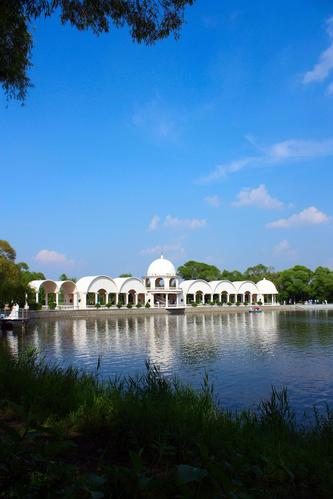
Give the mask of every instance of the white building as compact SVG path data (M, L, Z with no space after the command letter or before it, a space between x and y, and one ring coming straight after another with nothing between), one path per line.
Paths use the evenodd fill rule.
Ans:
M75 283L71 281L37 280L30 282L30 287L36 292L36 302L40 302L40 294L43 289L45 296L45 307L51 300L55 302L57 308L68 308L85 309L98 306L105 307L115 306L120 303L125 306L148 306L156 308L184 308L194 302L200 305L211 303L254 304L258 303L267 304L277 304L278 291L271 281L264 279L256 283L249 281L237 281L233 282L226 280L208 282L202 279L181 281L172 262L162 256L149 265L146 276L142 279L134 277L122 278L114 278L105 275L87 276L80 279Z

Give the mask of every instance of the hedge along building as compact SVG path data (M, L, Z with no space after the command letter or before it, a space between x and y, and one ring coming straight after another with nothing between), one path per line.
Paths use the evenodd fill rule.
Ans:
M183 308L194 302L198 304L207 304L212 302L229 303L254 304L258 302L265 304L277 304L277 289L271 281L264 279L256 283L249 281L239 281L233 282L226 280L208 282L201 279L181 281L172 262L162 256L149 265L146 276L142 279L134 277L122 278L114 278L104 275L83 277L76 282L68 281L38 280L30 282L30 287L35 290L37 303L43 301L46 307L52 299L58 308L74 308L85 309L98 305L102 306L119 304L136 306L149 304L153 308ZM42 290L44 294L42 298Z

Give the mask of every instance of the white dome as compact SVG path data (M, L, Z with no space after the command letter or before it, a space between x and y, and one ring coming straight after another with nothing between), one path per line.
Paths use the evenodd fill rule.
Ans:
M147 271L147 275L148 277L169 276L175 276L176 274L176 270L172 262L167 259L165 259L162 254L162 256L161 257L153 261L149 266Z
M257 288L258 288L260 293L263 294L278 294L278 292L274 283L264 278L264 279L259 281L257 284Z

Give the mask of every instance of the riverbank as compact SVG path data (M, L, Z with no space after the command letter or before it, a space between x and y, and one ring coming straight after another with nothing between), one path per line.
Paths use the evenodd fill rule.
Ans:
M122 497L126 498L213 497L283 497L293 498L332 497L333 491L333 420L331 412L324 417L318 417L306 427L297 427L286 391L273 391L271 399L260 404L258 410L232 414L224 410L216 402L208 380L204 378L202 390L196 391L173 380L166 380L155 366L147 366L147 371L139 378L123 378L103 384L98 380L98 364L95 377L70 368L66 370L47 366L31 351L16 358L0 349L0 497Z
M204 305L206 306L188 307L183 309L141 308L115 308L105 309L101 308L97 309L93 308L84 310L74 309L53 310L29 311L29 317L32 319L49 319L60 318L77 319L93 317L99 317L104 318L118 316L138 316L174 314L185 314L210 313L218 314L241 313L249 313L249 307L245 306L216 306ZM272 311L284 311L289 312L302 311L333 310L333 304L321 305L305 305L298 304L294 305L266 305L262 307L263 312Z

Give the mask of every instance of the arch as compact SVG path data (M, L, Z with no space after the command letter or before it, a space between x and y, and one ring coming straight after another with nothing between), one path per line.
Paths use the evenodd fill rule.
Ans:
M171 277L173 278L170 278L169 283L169 287L172 288L176 288L177 286L177 279L175 277Z
M244 294L247 292L251 293L252 294L256 294L258 293L258 289L255 283L251 281L238 281L237 284L238 284L237 289L237 293L240 294Z
M69 280L64 280L66 281L57 281L58 292L59 296L58 299L59 305L65 305L67 306L74 305L74 296L76 292L76 285L73 281Z
M76 290L76 283L70 280L66 280L64 281L57 281L57 287L59 292L62 292L66 294L73 294Z
M226 292L229 294L235 294L237 291L234 285L231 281L227 280L222 280L220 281L214 281L210 282L210 285L213 290L213 292L220 295L224 292Z
M84 277L78 280L76 284L77 291L81 293L97 293L99 289L105 289L107 293L115 293L119 292L115 280L108 276L102 275L97 276L90 276Z
M127 293L131 290L135 290L137 294L141 293L145 293L146 290L143 282L141 279L134 277L129 277L127 278L115 278L114 281L117 286L119 293Z
M44 280L39 280L31 281L28 285L38 293L41 289L44 289L45 293L56 293L58 290L57 282L53 280L48 279Z
M183 281L180 285L181 289L182 289L184 294L194 294L198 291L200 291L205 294L213 294L213 290L208 282L202 279L199 279L195 280Z
M155 284L155 288L160 289L164 289L165 287L165 282L163 278L162 277L158 277L157 279L156 277Z
M128 291L128 304L133 305L137 304L136 303L136 301L137 295L136 290L132 289Z
M107 301L107 296L108 294L106 290L102 288L97 291L97 303L101 305L106 305Z

